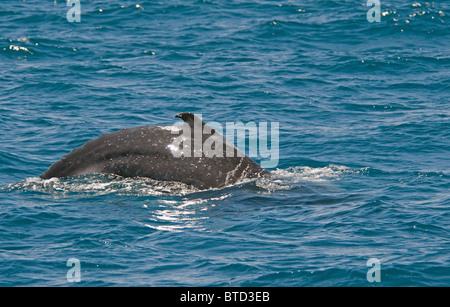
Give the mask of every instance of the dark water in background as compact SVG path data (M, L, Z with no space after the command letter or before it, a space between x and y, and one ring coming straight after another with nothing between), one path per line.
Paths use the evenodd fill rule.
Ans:
M66 279L68 258L81 260L81 285L92 286L380 286L450 286L450 140L449 102L450 57L449 1L381 1L381 22L368 23L366 1L235 1L81 1L81 23L68 23L66 1L1 1L0 15L0 286L72 285ZM280 160L273 179L252 181L223 189L198 192L180 186L129 179L114 179L100 176L43 181L37 177L64 154L103 133L141 125L172 125L175 114L184 111L201 113L205 121L279 122ZM368 283L366 276L369 258L379 258L381 283Z

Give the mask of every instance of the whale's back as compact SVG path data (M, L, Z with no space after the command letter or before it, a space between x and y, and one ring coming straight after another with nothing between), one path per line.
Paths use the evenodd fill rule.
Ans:
M198 158L193 155L176 157L173 152L173 142L178 135L173 133L170 127L152 126L130 128L102 135L97 139L88 141L82 146L75 149L55 163L39 177L44 179L101 173L110 174L110 173L126 177L148 177L156 180L173 181L179 181L202 189L216 187L222 187L236 182L240 179L258 177L269 173L247 156L237 156L238 150L232 144L224 145L224 153L223 157L211 156L204 152ZM233 155L229 157L225 156L226 146L233 146ZM210 135L204 135L202 141L206 140Z

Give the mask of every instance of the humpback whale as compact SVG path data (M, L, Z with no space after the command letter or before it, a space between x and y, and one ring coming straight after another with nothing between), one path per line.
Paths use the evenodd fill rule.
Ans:
M192 113L185 112L174 116L184 121L183 126L147 126L132 128L127 128L114 132L102 135L96 139L88 141L82 146L73 150L49 167L40 177L45 180L54 177L66 177L93 174L114 174L124 177L146 177L157 180L182 182L200 189L219 188L234 184L245 178L266 177L270 173L241 152L221 134L204 123L198 116Z

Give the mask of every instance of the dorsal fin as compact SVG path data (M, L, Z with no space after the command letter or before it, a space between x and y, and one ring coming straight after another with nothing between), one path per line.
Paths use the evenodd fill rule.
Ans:
M201 128L202 134L206 125L209 129L208 131L211 131L206 135L215 134L216 130L212 128L203 121L202 121L201 117L198 116L190 112L184 112L175 115L176 118L179 118L189 125L192 130L192 133L194 133L194 128L195 130L194 123L196 122L198 126L198 122L200 121L202 125Z
M176 118L180 118L192 128L194 127L194 120L196 119L202 122L202 128L205 124L201 119L201 118L194 114L189 112L184 112L176 115L175 116Z

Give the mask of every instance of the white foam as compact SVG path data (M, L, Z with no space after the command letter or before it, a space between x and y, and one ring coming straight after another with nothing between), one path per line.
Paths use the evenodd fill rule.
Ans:
M31 54L33 54L28 48L20 46L12 45L10 45L9 48L10 50L17 51L22 51L20 50L27 52Z
M275 176L284 179L291 181L301 181L322 182L339 180L343 175L348 174L353 172L351 168L341 165L330 164L324 167L312 168L314 167L304 166L290 167L286 169L278 169L273 172Z
M82 197L87 196L95 196L111 194L145 196L172 195L185 195L199 190L185 184L177 182L170 182L153 180L148 178L125 178L113 175L93 175L88 178L85 176L65 178L53 178L44 180L38 177L31 177L17 183L11 184L5 187L5 189L12 190L36 191L50 194L54 197L64 197L76 194Z

